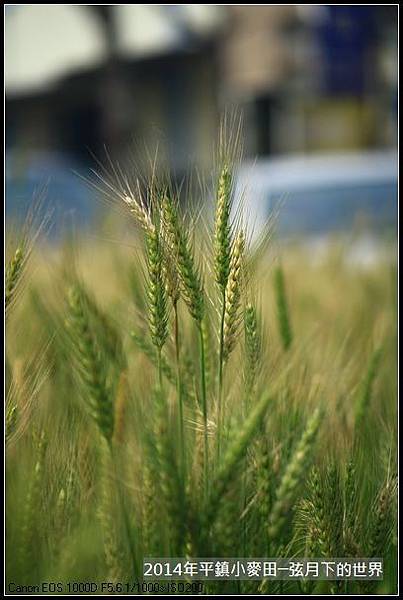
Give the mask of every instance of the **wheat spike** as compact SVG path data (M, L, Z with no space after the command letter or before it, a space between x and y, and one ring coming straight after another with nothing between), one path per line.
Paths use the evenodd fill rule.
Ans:
M231 262L228 280L226 288L226 298L224 320L224 340L223 355L225 360L227 360L234 347L239 324L239 312L241 297L241 280L244 250L245 246L245 237L242 229L238 234L235 241L231 257Z

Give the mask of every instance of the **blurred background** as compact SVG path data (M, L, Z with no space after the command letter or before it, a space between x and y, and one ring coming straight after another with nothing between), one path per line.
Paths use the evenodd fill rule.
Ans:
M261 6L167 5L7 5L5 13L6 169L7 217L21 213L45 183L47 196L63 218L72 214L76 225L92 223L102 205L94 200L95 193L75 173L88 177L96 165L94 157L105 163L105 147L113 160L130 168L159 138L166 147L171 177L179 182L192 163L197 165L203 176L210 177L213 165L213 150L222 111L236 106L244 114L244 162L239 183L248 185L248 198L257 221L265 219L278 200L282 201L278 224L279 235L318 234L362 226L374 232L395 231L397 207L397 6L329 5L316 6L294 5Z

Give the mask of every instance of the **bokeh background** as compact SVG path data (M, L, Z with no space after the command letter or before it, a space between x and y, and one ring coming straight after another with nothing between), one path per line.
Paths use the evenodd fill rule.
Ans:
M241 110L244 118L244 165L239 176L249 189L248 198L257 220L264 220L278 200L282 202L278 223L279 235L314 235L363 227L372 232L395 232L397 207L397 6L335 6L95 5L6 5L5 13L6 165L7 217L20 214L45 185L47 197L55 207L59 226L70 216L77 226L92 223L101 209L94 192L76 174L89 178L91 168L97 167L94 157L105 162L105 147L111 158L130 169L160 142L165 146L171 179L180 182L190 165L197 164L200 173L208 179L213 166L213 148L222 111L234 108Z

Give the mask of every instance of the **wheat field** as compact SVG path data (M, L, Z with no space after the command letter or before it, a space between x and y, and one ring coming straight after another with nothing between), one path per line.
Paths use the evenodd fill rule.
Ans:
M383 557L385 571L383 581L207 581L201 594L395 594L397 582L396 477L397 399L396 262L392 243L372 266L349 261L348 243L336 238L319 260L312 260L312 252L299 243L283 247L277 240L271 224L260 238L251 234L247 211L232 207L234 174L239 156L231 135L228 143L220 141L213 184L205 189L202 207L179 204L179 192L165 180L150 176L145 185L132 185L119 176L106 194L126 212L131 237L120 245L78 233L56 246L31 224L10 236L6 269L6 584L11 592L18 586L33 586L30 593L38 593L43 582L96 584L98 588L75 587L72 592L102 593L100 583L111 584L104 593L131 593L122 584L142 581L143 557L353 557Z

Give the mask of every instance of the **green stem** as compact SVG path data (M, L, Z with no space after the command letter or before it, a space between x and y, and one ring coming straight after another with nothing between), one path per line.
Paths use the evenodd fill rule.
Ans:
M139 572L137 563L136 556L135 546L132 538L130 521L129 518L123 493L122 484L119 476L116 478L117 482L117 490L125 527L129 549L130 554L133 567L133 572L136 580L140 582ZM109 443L109 448L111 455L112 461L114 464L116 469L118 469L118 463L112 443Z
M179 323L177 302L174 302L174 330L175 342L176 364L177 391L179 410L179 421L180 443L180 447L182 467L183 473L185 469L185 444L184 421L182 386L181 378L180 357Z
M207 399L206 390L205 357L204 337L203 335L201 323L199 323L199 332L200 354L200 366L201 388L201 402L203 415L204 427L204 489L207 494L208 474L208 439L207 416Z
M162 393L162 363L161 352L162 352L161 348L157 348L157 370L158 382L159 392Z
M219 458L220 455L221 441L222 408L223 382L223 364L224 342L224 321L225 315L226 295L224 289L222 300L222 309L220 327L220 343L219 354L218 377L218 395L217 418L217 457Z

